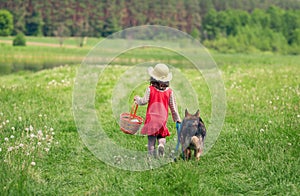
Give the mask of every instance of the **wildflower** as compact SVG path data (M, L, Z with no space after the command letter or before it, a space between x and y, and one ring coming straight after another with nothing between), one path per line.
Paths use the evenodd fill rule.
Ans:
M42 117L42 114L37 115L40 117Z
M263 131L264 133L264 129L260 129L261 134Z
M36 136L32 133L31 135L30 133L30 137L33 138Z
M6 120L6 123L9 123L9 120Z
M9 141L9 140L6 136L4 139L5 141Z
M45 148L43 149L47 152L49 152L50 149L49 148Z
M18 119L20 121L22 121L22 117L19 116Z
M14 135L11 135L10 138L13 139L14 137Z
M8 150L9 153L11 151L15 148L13 147L9 147Z
M15 131L15 127L11 127L12 131Z
M41 142L39 142L36 144L40 146L41 144Z
M31 162L31 166L35 166L37 164L34 162L35 161Z
M29 129L30 128L25 128L25 132L26 130L28 133Z
M300 118L300 114L298 114L297 117Z
M19 147L23 148L24 146L25 145L21 143L20 142Z
M42 136L43 135L42 130L38 130L38 136Z
M54 131L54 130L51 126L50 131Z
M289 143L287 144L290 146L293 144Z
M2 148L0 148L0 153L2 150Z
M33 131L33 127L34 126L30 125L29 130L32 131Z
M3 116L3 113L1 111L0 116Z

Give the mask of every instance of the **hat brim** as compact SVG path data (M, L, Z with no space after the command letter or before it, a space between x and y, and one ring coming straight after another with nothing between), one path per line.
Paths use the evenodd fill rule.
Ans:
M167 82L172 80L172 75L171 71L170 73L168 73L167 77L163 77L163 78L158 76L154 74L154 69L153 67L149 67L148 70L148 74L155 79L162 82Z

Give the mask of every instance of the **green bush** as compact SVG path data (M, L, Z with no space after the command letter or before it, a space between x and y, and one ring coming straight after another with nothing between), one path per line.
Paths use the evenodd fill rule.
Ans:
M26 39L23 33L18 33L14 39L13 42L13 46L26 46Z

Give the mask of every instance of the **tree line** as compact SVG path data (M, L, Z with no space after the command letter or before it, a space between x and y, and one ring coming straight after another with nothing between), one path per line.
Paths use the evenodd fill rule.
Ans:
M119 30L129 27L147 24L153 24L169 26L187 32L207 45L218 50L227 51L257 50L270 51L288 51L288 53L297 53L299 42L299 31L300 26L299 17L300 4L298 0L183 0L153 0L149 1L135 0L78 0L51 0L47 1L31 0L0 0L0 9L8 10L13 16L13 28L10 34L15 35L20 32L30 36L80 36L105 37Z

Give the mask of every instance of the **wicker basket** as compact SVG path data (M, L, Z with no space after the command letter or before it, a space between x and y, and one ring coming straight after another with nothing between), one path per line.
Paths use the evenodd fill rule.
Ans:
M127 134L134 134L138 131L140 127L143 122L143 118L139 116L136 115L136 110L137 112L138 105L134 104L133 103L130 113L122 113L120 116L120 127L121 131L122 131Z

